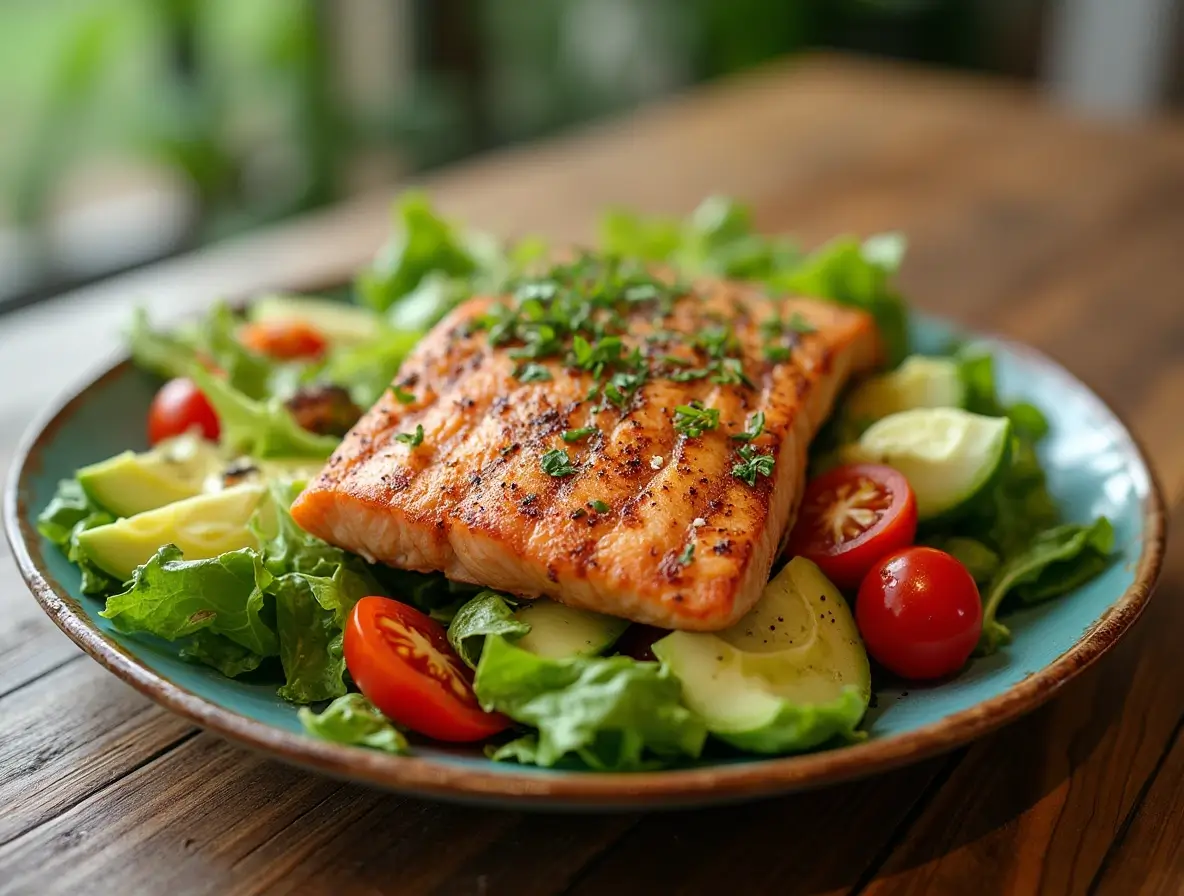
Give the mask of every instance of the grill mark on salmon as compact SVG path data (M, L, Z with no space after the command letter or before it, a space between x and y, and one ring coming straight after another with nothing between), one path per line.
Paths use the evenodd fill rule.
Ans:
M597 412L585 395L596 381L590 373L567 369L559 358L537 360L551 373L549 381L522 383L507 346L493 347L479 323L501 298L472 298L439 324L406 360L396 382L416 396L404 406L388 392L364 415L291 509L296 522L314 535L372 560L532 597L547 596L567 604L667 628L715 631L733 623L756 603L789 530L802 489L808 445L849 377L877 365L883 353L872 319L862 312L804 298L768 298L750 286L707 281L676 301L659 325L684 336L688 345L648 346L644 338L656 329L654 312L643 307L626 316L623 340L654 355L675 354L701 366L704 355L693 355L688 340L723 321L734 329L735 354L753 385L721 385L704 378L679 383L652 373L623 411L610 404ZM748 484L732 474L741 442L734 440L757 409L765 413L764 431L752 445L776 458L772 475ZM766 361L760 324L774 315L810 324L786 361ZM693 439L677 434L672 422L676 406L696 400L719 410L719 426ZM543 471L539 458L555 447L566 451L578 473L557 478ZM414 450L394 437L423 425L424 443ZM570 444L562 440L564 431L594 425L600 432ZM689 564L682 559L690 542L695 547Z

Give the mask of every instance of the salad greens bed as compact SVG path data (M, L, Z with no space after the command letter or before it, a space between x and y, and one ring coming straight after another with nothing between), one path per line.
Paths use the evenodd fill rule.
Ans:
M343 656L343 628L352 606L364 595L390 594L448 625L448 639L463 662L475 669L474 689L483 706L512 717L519 729L486 748L492 758L548 766L563 763L596 769L653 769L699 756L710 727L686 702L680 681L666 662L642 662L625 655L542 656L520 646L530 629L511 596L449 582L442 577L381 568L304 533L286 513L300 483L276 475L263 478L242 546L206 559L186 559L181 548L162 539L126 581L96 560L86 533L120 518L77 479L63 481L39 520L39 530L79 568L83 593L106 602L102 614L121 632L155 636L177 644L183 656L232 678L277 682L279 696L298 705L305 729L320 738L402 754L410 749L404 734L352 687ZM406 355L433 324L475 291L496 289L548 251L538 239L507 246L447 223L420 194L407 194L397 206L394 236L354 283L351 303L341 305L347 332L315 361L278 361L246 348L236 335L243 317L218 304L200 322L167 333L152 328L142 312L133 321L128 342L137 365L163 377L191 377L209 401L221 422L220 457L241 467L273 459L317 465L339 443L338 435L309 432L294 413L292 399L304 390L332 385L358 408L368 407L389 387ZM1105 568L1113 547L1113 532L1104 517L1085 524L1063 522L1047 487L1036 449L1048 426L1039 408L999 401L990 355L971 345L949 347L966 412L1010 420L998 470L962 512L922 522L917 541L948 551L970 570L983 595L984 623L977 654L993 653L1011 638L1000 611L1066 594ZM619 209L604 216L600 251L672 266L682 276L715 275L754 281L772 294L801 293L864 309L876 318L895 366L909 356L905 303L891 282L905 249L899 234L885 234L863 241L844 237L807 254L787 239L757 234L746 207L717 196L707 200L686 220L644 217ZM809 707L810 725L803 725L802 706L782 716L801 728L785 729L769 740L779 753L815 746L805 730L852 737L867 701L853 707L847 694L838 705ZM813 447L813 464L823 469L872 424L840 410Z

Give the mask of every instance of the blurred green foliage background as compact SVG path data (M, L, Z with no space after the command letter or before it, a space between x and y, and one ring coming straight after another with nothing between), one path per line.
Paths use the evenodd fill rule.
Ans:
M1030 74L1043 4L1037 0L438 0L22 0L5 0L0 11L0 298L32 297L311 208L490 147L535 137L635 105L672 91L811 47L837 47L949 65ZM146 228L130 227L120 248L117 222L139 220ZM105 240L88 238L87 221Z

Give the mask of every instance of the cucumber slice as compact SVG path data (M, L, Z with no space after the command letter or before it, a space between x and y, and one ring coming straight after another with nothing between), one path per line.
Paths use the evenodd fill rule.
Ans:
M106 460L80 469L76 475L82 488L92 500L118 516L131 516L200 494L207 476L221 466L221 459L215 445L191 435L183 435L162 442L150 451L139 453L127 451Z
M258 543L248 524L265 495L265 489L257 485L241 485L217 493L198 495L82 532L78 536L79 545L89 559L106 572L122 581L129 579L136 568L144 563L163 545L171 543L176 545L188 560L205 559L245 547L257 547Z
M918 408L964 408L967 395L957 362L951 358L911 355L894 371L867 379L853 390L843 405L842 412L844 419L861 428L892 414Z
M381 318L368 309L320 298L297 296L276 295L260 298L249 307L247 313L249 320L259 322L299 320L319 331L330 343L341 345L355 345L372 339L382 331L383 325Z
M514 613L514 618L529 624L532 630L516 642L517 646L544 658L557 659L574 656L589 656L601 654L615 643L629 625L629 620L571 608L550 600L541 598L522 604Z
M881 419L866 430L858 442L843 449L843 460L883 463L895 468L905 475L915 493L919 519L928 520L952 514L964 508L991 483L1007 461L1011 439L1011 424L1007 418L988 417L952 408L925 408L900 412Z
M684 703L704 718L710 733L742 749L768 754L810 749L834 737L852 734L870 702L870 666L854 620L841 594L809 560L797 556L769 584L756 607L731 628L715 634L677 631L654 643L654 653L682 683Z

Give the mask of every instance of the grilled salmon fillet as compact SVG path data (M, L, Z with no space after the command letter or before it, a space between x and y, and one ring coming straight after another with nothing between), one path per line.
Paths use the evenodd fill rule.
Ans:
M546 596L569 605L671 629L718 630L733 624L757 602L793 520L803 486L808 446L848 378L880 363L883 349L873 320L863 312L805 298L770 298L747 285L713 280L683 288L668 278L586 257L519 285L513 295L472 298L436 326L405 361L393 386L361 419L290 510L297 523L312 534L371 560L530 597Z

